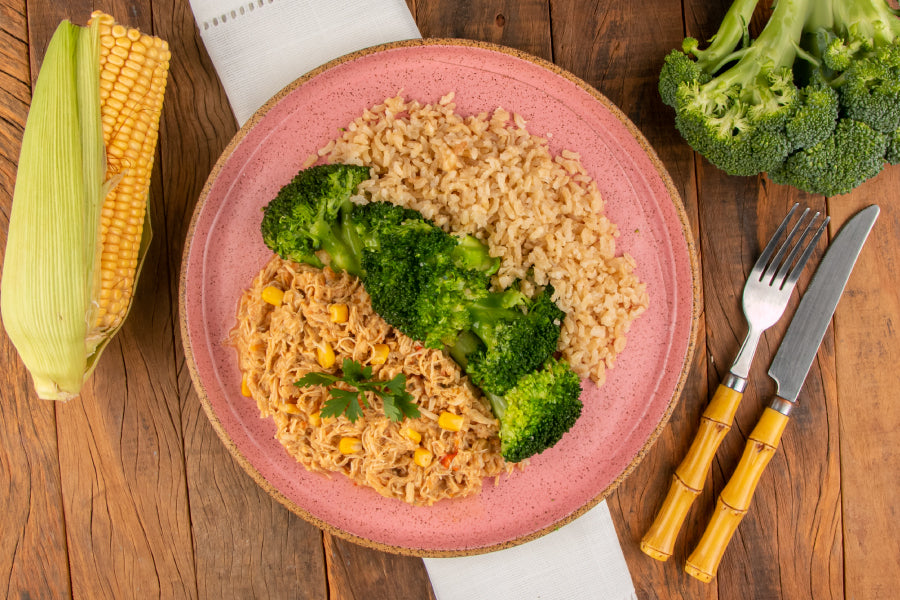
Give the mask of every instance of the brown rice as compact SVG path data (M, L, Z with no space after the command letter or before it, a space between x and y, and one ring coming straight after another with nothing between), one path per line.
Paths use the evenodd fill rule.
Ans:
M600 384L626 343L626 331L648 305L646 286L634 274L635 262L628 254L616 256L615 240L619 231L604 215L604 202L593 180L581 165L579 155L568 150L552 157L547 140L527 132L525 120L500 108L488 113L464 117L456 113L452 92L435 104L423 104L396 96L366 111L312 159L366 165L373 168L373 177L359 188L376 200L384 200L416 209L448 231L471 233L487 242L493 255L501 257L503 262L494 284L503 287L530 274L537 285L553 284L556 301L567 314L562 329L560 350L576 372Z

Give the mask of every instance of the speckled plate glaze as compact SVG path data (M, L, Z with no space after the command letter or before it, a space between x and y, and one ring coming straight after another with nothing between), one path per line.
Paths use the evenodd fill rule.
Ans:
M181 324L188 365L201 401L218 434L245 470L270 494L300 516L333 533L374 548L423 556L453 556L489 551L533 539L577 517L609 494L633 469L663 428L681 391L693 352L698 308L698 276L692 238L682 204L668 174L643 136L614 105L587 84L545 61L505 48L477 42L432 39L384 45L338 59L294 82L265 105L237 134L212 171L193 216L182 265L180 298ZM584 414L571 432L554 448L533 459L527 469L502 478L496 487L488 480L480 496L436 503L433 507L413 507L354 485L341 475L330 478L307 472L274 440L274 423L260 418L254 402L242 396L235 352L225 345L239 295L271 255L259 236L260 210L311 155L366 109L399 92L423 102L435 102L448 91L456 91L457 111L466 115L501 107L524 116L532 133L549 137L552 151L576 150L605 198L607 215L620 227L618 250L636 257L639 277L648 283L651 307L632 327L626 348L602 389L586 384Z

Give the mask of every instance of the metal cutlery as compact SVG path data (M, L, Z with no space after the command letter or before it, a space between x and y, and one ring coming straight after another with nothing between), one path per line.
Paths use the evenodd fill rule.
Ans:
M827 217L820 220L818 211L808 220L809 208L805 209L788 234L784 237L799 205L795 204L775 232L751 270L744 288L742 298L743 311L748 324L748 332L726 378L720 384L703 414L699 429L687 454L675 472L669 491L653 523L641 542L641 551L658 560L665 561L671 556L678 533L695 498L700 494L714 456L722 440L730 429L745 388L750 366L762 333L776 323L783 313L800 274L829 222Z
M715 511L697 547L687 560L685 572L705 582L710 581L715 575L724 550L748 508L759 479L776 450L792 409L796 405L801 387L811 366L857 258L879 213L879 208L873 205L862 210L847 222L830 245L801 301L768 371L777 384L777 392L749 437L742 457L729 482L720 494Z

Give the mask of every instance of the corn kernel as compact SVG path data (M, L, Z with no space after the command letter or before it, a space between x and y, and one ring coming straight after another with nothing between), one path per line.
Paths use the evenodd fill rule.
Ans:
M380 365L385 363L388 357L389 353L389 347L385 344L375 344L372 348L372 356L370 360L370 364L376 365Z
M102 331L111 331L122 321L131 299L144 216L157 137L137 132L157 131L169 64L165 55L155 56L148 51L149 45L163 45L162 41L116 23L113 17L95 10L90 19L99 23L100 51L100 89L103 138L107 148L107 180L118 174L131 173L130 185L122 185L107 194L102 209L129 206L137 216L134 226L122 237L122 232L112 232L118 239L107 239L108 232L101 229L103 248L115 248L115 252L101 256L100 268L102 272L116 272L124 268L120 276L102 278L102 286L115 291L101 299L95 328ZM147 36L147 44L135 43Z
M290 414L298 415L303 414L303 411L293 403L286 402L281 404L280 408L282 412Z
M362 449L362 443L359 438L349 437L342 437L339 443L339 450L343 455L359 453Z
M250 397L252 395L248 385L246 375L244 374L241 381L241 394L246 397Z
M264 301L274 306L281 306L285 292L274 286L268 286L262 290L261 297Z
M407 426L402 430L402 434L412 441L417 444L421 442L422 437L420 433L412 428Z
M332 347L330 343L326 342L316 350L317 361L320 366L327 369L333 366L335 362L335 355Z
M450 431L457 432L461 430L463 421L463 415L458 415L445 411L440 414L438 421L438 425L443 429Z
M329 305L329 310L331 321L334 323L343 323L347 322L349 314L349 309L347 304L339 303Z
M319 410L309 415L309 424L314 427L318 427L322 421L321 416Z
M426 449L419 447L414 452L413 459L416 464L421 467L425 468L429 466L433 460L433 453Z

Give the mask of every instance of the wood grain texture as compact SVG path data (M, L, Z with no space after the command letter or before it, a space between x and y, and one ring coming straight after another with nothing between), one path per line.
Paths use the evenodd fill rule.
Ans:
M655 83L663 56L687 34L704 40L714 33L731 0L702 1L450 0L406 0L424 36L469 38L504 44L553 61L588 82L616 103L647 137L670 173L686 207L701 257L703 304L697 349L687 383L668 425L640 465L608 500L638 598L891 598L900 577L900 529L894 500L900 490L897 465L900 422L893 358L900 355L900 297L896 285L900 238L896 191L900 184L900 167L891 167L847 196L826 199L772 184L763 177L728 177L695 154L675 130L672 110L660 102ZM0 0L0 244L5 245L15 172L32 80L59 19L83 23L95 7L168 40L173 53L151 195L154 239L131 315L80 399L63 405L36 400L30 379L5 334L0 334L0 491L6 509L0 523L0 574L5 596L20 598L216 598L285 597L315 600L434 599L422 561L368 549L320 532L267 495L232 458L206 418L186 368L177 316L178 277L188 224L208 172L238 127L195 26L188 0ZM883 211L850 281L775 456L712 584L702 585L682 570L775 385L765 374L788 322L786 318L764 336L740 410L668 562L660 564L637 548L693 436L709 397L727 370L746 330L739 299L747 272L788 207L795 201L826 211L834 218L831 234L858 209L875 201ZM750 26L758 33L768 8L760 7ZM803 291L813 270L808 269L798 287Z
M545 0L502 0L498 1L484 0L417 0L414 14L422 37L464 38L495 43L515 48L547 60L552 60L549 5Z
M377 598L389 598L393 600L434 600L435 596L428 580L427 573L421 559L390 554L360 546L325 533L324 539L326 556L328 564L329 599L334 600L365 600Z
M155 32L169 42L172 53L170 78L160 136L159 178L167 201L162 209L163 231L169 251L167 256L169 307L174 326L170 333L174 342L173 360L181 402L179 411L191 521L191 530L196 569L196 588L200 598L242 598L259 597L324 598L326 583L321 532L281 506L261 489L238 465L219 440L202 409L185 365L176 311L182 252L190 218L209 171L238 127L198 34L187 2L154 2L153 21Z
M130 315L116 339L110 344L80 399L57 407L62 486L73 593L78 597L195 597L196 588L177 389L176 384L169 289L166 240L158 236L151 243ZM95 4L73 3L63 8L56 3L30 2L29 21L39 40L47 37L64 16L83 25L94 8L125 17L128 25L152 33L149 3L101 2ZM150 191L151 228L161 230L164 201L157 179Z
M871 204L879 204L881 212L849 281L834 318L835 358L839 415L840 444L831 450L840 454L843 521L845 593L847 598L878 598L895 596L900 569L900 512L896 504L900 479L900 406L897 400L897 372L894 365L900 353L900 292L897 287L900 231L900 206L896 192L900 184L900 171L895 167L859 187L853 194L829 199L829 210L836 228L857 211Z

